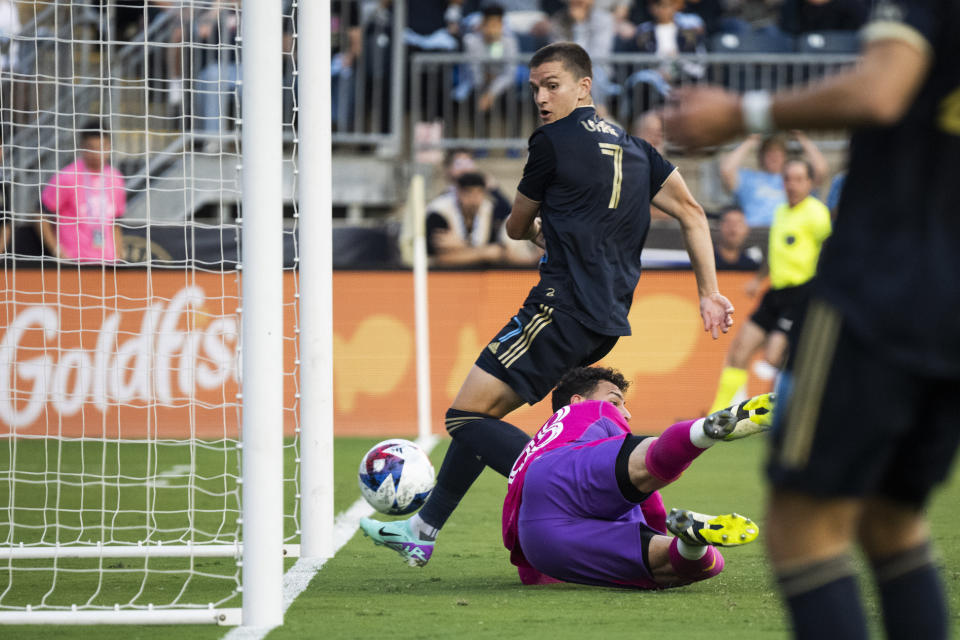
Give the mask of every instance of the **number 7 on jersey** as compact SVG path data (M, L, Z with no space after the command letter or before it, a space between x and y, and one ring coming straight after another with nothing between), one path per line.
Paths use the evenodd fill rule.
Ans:
M602 154L612 156L613 160L614 174L610 201L608 207L611 208L617 208L620 198L622 179L622 148L620 145L611 143L598 143Z

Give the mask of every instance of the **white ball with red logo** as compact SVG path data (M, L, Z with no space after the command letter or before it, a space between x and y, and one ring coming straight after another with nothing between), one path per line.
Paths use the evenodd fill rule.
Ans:
M415 443L404 439L389 439L374 445L361 460L358 475L359 484L362 495L373 508L382 513L390 515L403 515L417 510L423 505L435 485L435 475L433 466L427 454Z

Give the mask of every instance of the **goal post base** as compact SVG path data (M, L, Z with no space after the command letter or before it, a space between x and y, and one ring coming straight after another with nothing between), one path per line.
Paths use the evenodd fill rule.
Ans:
M0 547L0 561L6 560L47 559L53 558L60 559L98 558L102 557L117 558L161 558L240 557L243 547L242 542L233 544L206 544L190 545L178 544L62 546L34 547L25 546L11 547ZM282 557L297 558L300 554L300 544L284 544L282 548Z
M131 625L186 624L214 624L222 626L236 626L242 623L242 609L235 608L214 609L162 609L140 610L93 610L59 611L40 610L26 611L8 611L0 612L0 625L95 625L108 624Z

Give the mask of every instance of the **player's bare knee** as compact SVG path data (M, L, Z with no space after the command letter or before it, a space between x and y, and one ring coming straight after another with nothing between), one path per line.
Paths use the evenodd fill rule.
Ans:
M923 544L929 539L929 526L920 507L878 498L868 501L865 506L858 531L858 539L866 554L875 559L890 556Z
M855 539L862 506L862 501L850 499L823 499L810 495L779 490L775 490L770 497L765 538L770 556L776 568L780 569L836 556L847 552ZM802 536L797 535L797 531L804 531Z
M494 376L474 365L457 394L451 406L456 410L483 414L501 418L522 405L524 401L508 385Z

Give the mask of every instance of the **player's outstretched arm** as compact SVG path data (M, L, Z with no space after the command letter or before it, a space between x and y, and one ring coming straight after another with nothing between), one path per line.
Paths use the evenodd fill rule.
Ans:
M912 41L895 38L877 40L867 45L858 65L847 71L836 74L804 90L780 92L770 97L769 110L764 112L762 96L756 95L760 102L745 110L741 96L716 88L695 88L675 90L672 95L673 105L665 111L665 129L671 142L689 148L716 145L743 134L749 128L757 129L763 122L745 123L746 111L751 111L756 119L769 121L763 129L828 129L893 124L901 118L915 97L929 70L932 60L928 43L918 33Z
M700 310L705 330L710 332L715 340L721 332L726 333L732 325L733 305L719 292L716 274L713 247L706 217L703 209L690 192L679 171L674 170L661 187L653 199L653 204L679 221L697 283L700 300Z

